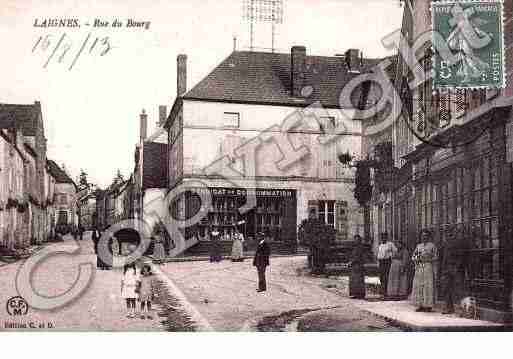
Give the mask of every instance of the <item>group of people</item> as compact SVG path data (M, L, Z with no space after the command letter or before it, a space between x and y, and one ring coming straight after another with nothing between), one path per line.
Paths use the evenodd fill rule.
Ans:
M123 275L121 281L121 297L125 299L126 303L127 313L128 318L137 318L137 303L139 303L140 315L140 319L153 319L151 315L152 307L152 302L157 295L156 284L154 277L151 271L151 267L147 264L143 265L140 272L135 264L131 264L124 267Z
M454 313L454 292L456 284L456 277L459 265L459 251L457 241L451 236L443 245L443 254L440 259L438 248L434 243L431 232L424 228L420 234L420 241L411 255L405 245L401 242L393 242L389 240L387 233L382 233L377 253L380 282L380 289L383 299L390 300L405 300L411 293L411 300L418 312L431 312L435 303L437 274L440 266L445 304L444 314ZM351 298L365 299L365 270L364 265L368 260L369 251L365 250L361 237L357 235L355 239L355 243L350 264L351 270L349 292Z
M231 260L234 262L240 262L244 261L244 237L237 225L234 225L230 237L232 241ZM210 233L210 262L218 262L222 261L222 255L221 234L218 229L219 228L214 227Z

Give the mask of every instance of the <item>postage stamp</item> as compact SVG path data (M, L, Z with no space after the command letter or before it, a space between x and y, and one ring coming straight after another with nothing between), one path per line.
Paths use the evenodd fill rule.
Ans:
M467 1L451 1L433 2L432 7L433 43L436 50L433 63L433 85L434 89L443 88L501 88L505 87L503 20L503 2L499 0L483 1ZM449 49L452 58L448 59L441 55L440 49Z

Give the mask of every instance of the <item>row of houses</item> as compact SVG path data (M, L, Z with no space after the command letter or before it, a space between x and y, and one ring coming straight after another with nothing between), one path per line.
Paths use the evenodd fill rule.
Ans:
M396 66L393 84L399 96L390 109L397 120L365 137L364 152L377 161L388 163L389 170L375 169L374 184L370 208L371 236L377 241L380 233L387 232L396 240L402 241L412 250L418 242L420 230L427 229L433 233L435 242L440 249L449 237L455 236L461 243L462 256L467 264L458 272L457 289L459 297L470 296L477 297L481 318L499 321L512 321L513 259L513 129L513 84L510 78L513 68L513 2L504 2L505 75L509 78L505 88L475 89L450 89L443 91L433 91L431 79L411 89L409 85L415 75L407 64L414 57L426 76L430 75L433 67L432 58L433 53L431 41L418 44L418 39L433 29L430 14L431 0L402 0L404 11L401 33L403 38L400 44L402 49L396 56ZM370 122L363 127L374 125Z
M40 102L32 104L0 104L0 246L11 250L18 249L24 249L32 245L42 243L53 238L60 227L64 230L76 223L75 202L76 186L68 174L53 161L46 157L47 141L44 134L44 126Z
M133 203L133 180L131 179L115 181L108 187L104 190L97 190L85 197L81 207L81 218L82 224L86 230L96 227L100 230L104 230L109 227L126 219L134 218Z

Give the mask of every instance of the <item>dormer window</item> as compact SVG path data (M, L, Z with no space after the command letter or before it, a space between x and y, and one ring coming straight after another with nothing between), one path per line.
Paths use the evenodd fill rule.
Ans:
M240 124L240 113L236 112L226 112L224 113L223 122L223 127L235 128L239 128Z

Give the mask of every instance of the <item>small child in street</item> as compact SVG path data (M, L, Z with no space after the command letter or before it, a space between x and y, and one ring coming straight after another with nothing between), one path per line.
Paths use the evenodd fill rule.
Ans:
M137 293L139 288L139 278L137 274L136 266L133 264L127 265L124 269L124 273L123 277L121 281L121 296L126 300L127 310L127 318L134 318L136 315L136 303L138 295Z
M141 307L141 319L153 319L150 313L152 309L152 301L156 295L156 289L154 277L152 273L149 265L144 265L141 272L140 284L139 299Z

